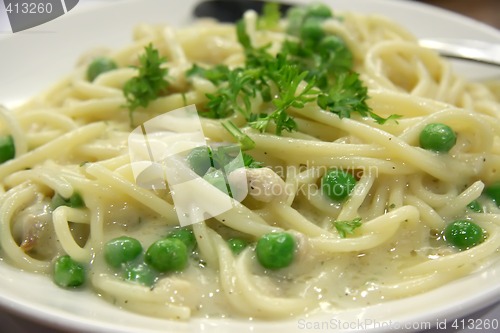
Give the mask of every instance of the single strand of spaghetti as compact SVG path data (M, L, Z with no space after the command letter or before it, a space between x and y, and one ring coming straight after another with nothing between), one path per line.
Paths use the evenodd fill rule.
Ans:
M296 165L286 165L286 169L285 188L284 188L286 196L282 201L285 205L291 206L297 194L299 184L298 173L299 167ZM278 176L281 173L277 172Z
M96 120L99 119L106 119L114 116L124 107L125 103L125 97L114 97L112 98L94 99L83 101L73 102L69 103L62 107L60 112L71 117L81 118L88 118Z
M470 216L474 221L476 221L484 223L493 223L500 227L500 214L490 213L471 213Z
M70 229L69 222L77 223L90 224L90 218L87 212L84 210L75 209L70 207L60 206L52 212L54 229L59 242L66 253L75 260L79 262L89 262L92 254L88 247L83 248L78 245L75 240Z
M421 221L428 226L433 229L439 230L443 230L446 224L443 218L428 204L420 198L414 195L407 194L404 200L404 204L414 206L419 212L421 217Z
M369 170L373 170L381 174L404 175L410 175L415 173L418 169L404 162L386 160L378 158L374 158L358 157L354 156L350 157L311 157L306 160L299 156L295 158L293 155L291 159L289 155L282 156L287 162L297 164L304 164L321 165L327 168L339 168L352 170L354 169Z
M304 133L319 139L326 142L330 142L334 141L340 137L346 134L342 131L332 131L331 127L325 125L311 120L298 117L296 117L295 120L301 133Z
M259 149L265 149L268 153L275 154L279 154L284 151L288 151L294 156L334 157L358 156L382 158L385 154L384 148L371 144L348 144L328 142L313 140L315 141L299 139L282 137L270 134L263 134L252 131L246 130L246 132L254 141Z
M48 130L50 131L46 131L34 133L27 133L26 138L28 146L28 150L33 150L37 148L38 147L42 146L51 141L52 141L57 138L63 134L60 130Z
M73 83L76 96L83 99L98 99L111 98L122 97L123 91L116 88L107 86L100 84L96 84L83 80L79 80Z
M481 195L483 190L485 186L482 181L476 181L465 190L457 196L449 201L439 209L437 211L439 215L446 218L450 218L458 215L464 212L465 207L474 200L476 200Z
M90 212L90 234L87 241L86 247L90 249L94 254L98 253L102 253L104 244L104 228L105 222L104 213L106 210L104 204L100 201L99 196L94 196L88 194L93 193L97 191L96 190L84 193L85 204ZM101 183L97 186L93 186L98 188L101 192ZM114 193L114 198L116 198L116 193L112 192ZM106 191L109 193L112 191L108 190Z
M382 125L374 124L372 126L382 126L384 129L388 126L401 127L405 128L409 127L405 121L411 121L411 119L406 119L406 117L410 117L425 116L449 107L449 105L442 102L426 98L414 96L409 98L408 94L396 91L381 89L371 89L367 92L370 97L367 101L368 105L373 109L375 113L385 115L397 114L405 116L405 118L398 120L398 123L392 122L388 122ZM399 122L401 126L398 125Z
M326 237L333 237L333 234L327 231L315 224L315 223L304 216L298 211L290 206L279 203L273 204L270 208L273 212L279 219L279 224L285 229L292 229L297 231L305 235L313 237L325 236Z
M121 167L126 165L130 165L130 155L128 154L125 154L114 157L105 160L99 161L99 164L104 167L111 170L117 169Z
M348 199L342 206L342 208L337 219L342 221L351 220L358 217L358 211L360 207L365 200L369 192L372 187L376 177L377 173L364 173L360 180L356 184L352 190Z
M30 167L46 159L47 155L56 158L65 154L76 146L100 136L105 128L105 123L93 123L95 124L86 125L69 132L46 144L15 159L6 162L0 166L0 179L2 179L16 171Z
M183 307L164 302L159 304L157 303L130 302L129 300L118 297L114 303L115 305L119 307L136 313L146 315L144 316L154 317L162 319L167 319L179 321L188 321L191 317L191 310L187 307Z
M195 91L184 93L174 93L170 95L160 97L153 101L149 104L147 109L147 113L135 112L134 117L136 117L139 121L142 114L144 119L151 119L154 115L158 114L159 115L169 111L185 107L185 106L195 104L200 104L207 98Z
M121 297L127 298L147 303L165 303L169 301L169 292L175 294L177 290L180 294L181 292L190 293L190 289L194 289L192 283L182 279L172 276L162 277L162 286L167 284L169 288L150 288L136 283L125 281L120 281L113 276L105 273L101 273L99 274L95 274L91 281L97 287L108 293L119 290L121 293ZM109 288L103 288L106 284ZM166 279L168 283L164 283Z
M126 140L118 140L118 138L115 140L98 140L81 145L74 150L75 154L77 154L82 160L87 161L98 161L110 159L116 157L121 156L126 148L124 141Z
M113 297L125 308L131 309L135 312L142 313L151 316L181 320L185 320L190 318L191 314L191 310L187 307L170 303L167 296L155 292L155 289L128 282L121 281L115 278L107 276L103 274L94 274L92 277L92 284L97 290L105 294Z
M10 190L3 195L0 205L0 229L0 244L5 254L6 255L20 268L28 271L35 272L47 273L51 266L51 262L42 261L31 257L22 250L13 238L11 227L14 216L17 212L29 204L36 198L37 188L35 185L25 183Z
M212 241L211 241L209 232L205 222L202 221L197 223L192 224L192 228L196 239L197 245L200 251L201 256L206 262L209 267L216 267L219 265L218 261L218 257Z
M364 214L359 213L368 219L372 219L376 217L384 214L387 209L388 203L387 205L388 199L388 194L390 186L390 181L384 178L383 180L377 179L377 185L372 187L374 187L374 192L371 199L369 206L364 209Z
M390 205L394 205L394 207L399 207L403 205L403 201L405 190L405 188L407 184L407 178L404 176L397 176L395 177L391 177L390 181L390 185L388 187L390 191L389 195L388 204Z
M4 122L13 139L15 148L15 158L25 154L28 149L28 145L26 137L18 119L16 119L12 111L11 111L0 104L0 120Z
M409 206L402 206L372 220L365 222L359 230L363 235L356 237L349 237L340 239L310 238L309 242L314 250L330 252L345 252L360 251L369 249L384 243L394 235L403 221L408 220L418 220L419 216L419 212L415 207Z
M75 121L69 117L56 112L52 109L48 109L41 111L34 111L21 113L17 116L19 123L25 127L31 126L34 123L40 123L43 125L47 125L52 128L56 128L61 129L65 131L70 131L78 127Z
M24 170L18 171L10 175L5 178L4 182L7 186L12 187L16 186L28 180L34 182L41 183L47 186L55 191L65 198L69 198L73 193L73 188L69 182L65 179L63 174L61 174L60 170L48 167L41 167L28 170Z
M128 67L123 68L119 68L112 71L105 72L96 77L92 84L92 85L97 87L94 89L99 89L99 91L111 93L111 91L115 91L121 94L114 96L100 96L100 98L115 97L119 97L123 95L122 89L125 83L126 82L133 77L138 75L137 69Z
M377 290L387 298L395 298L408 297L414 295L436 288L456 279L460 276L470 273L470 267L463 266L453 272L447 271L431 271L421 276L408 280L404 280L393 284L385 283L384 284L378 283L372 283L371 287Z
M168 223L177 224L178 220L173 206L169 203L160 198L151 192L143 188L137 186L133 183L114 173L105 167L96 163L90 163L84 166L85 170L91 175L95 177L103 183L111 186L121 192L126 194L167 219Z

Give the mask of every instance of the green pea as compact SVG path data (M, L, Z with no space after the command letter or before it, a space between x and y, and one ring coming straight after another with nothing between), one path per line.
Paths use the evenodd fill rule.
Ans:
M263 267L270 269L278 269L286 267L290 265L294 259L295 241L291 234L283 232L278 232L274 233L269 233L262 236L258 241L256 245L256 255L259 262Z
M470 248L479 244L483 241L483 237L484 237L482 228L473 222L466 220L458 220L451 223L445 228L444 233L444 237L447 242L456 247L462 250Z
M209 147L205 146L201 146L195 148L191 150L187 157L188 164L193 171L200 176L205 175L209 168L213 166L214 164L212 157L212 153Z
M306 18L302 25L300 29L300 37L305 40L312 41L318 41L324 36L324 32L322 26L322 24L323 20L318 18L312 17L308 18Z
M421 131L419 139L420 143L420 147L425 148L423 149L439 152L447 152L456 144L457 138L455 133L452 128L444 124L440 123L432 123L425 126L423 130Z
M167 238L175 238L180 240L185 244L188 251L188 252L192 252L195 248L197 244L196 238L194 234L192 229L187 227L184 227L180 228L176 228L167 235Z
M334 201L341 201L348 197L353 189L357 182L356 178L351 174L342 170L336 169L330 169L322 178L321 183L322 193Z
M77 287L82 285L85 281L85 270L83 266L75 261L68 255L65 255L58 257L54 264L53 272L53 276L54 282L58 285L62 287Z
M87 69L87 80L92 81L101 74L112 70L116 69L117 67L116 63L111 59L103 57L98 57L93 60L90 64Z
M240 238L230 238L232 239L228 239L227 242L229 247L233 253L233 254L237 255L243 251L247 246L248 245L247 241L244 240Z
M67 199L61 196L60 194L56 193L52 198L50 207L53 210L60 206L68 206L72 208L79 208L84 206L85 204L83 199L79 193L75 192Z
M345 48L347 46L346 45L342 39L337 36L331 35L330 36L326 36L321 40L319 49L324 52L327 53L331 53L329 52L335 51L341 48Z
M185 268L188 262L188 252L185 244L180 239L172 238L165 238L155 242L147 249L145 256L145 262L158 271L163 272L180 271Z
M327 5L320 3L315 3L310 5L308 5L306 10L306 14L308 17L312 17L325 19L330 18L332 17L332 13L331 9Z
M476 200L474 200L468 204L467 207L470 210L474 212L481 213L483 213L483 210L481 204Z
M295 6L290 8L287 12L287 20L288 24L287 31L290 35L298 36L299 35L301 26L306 13L305 9L301 7L297 7Z
M136 258L141 254L143 249L141 244L138 240L131 237L126 236L123 236L112 239L105 244L104 249L104 256L107 263L112 267L118 268L124 263L132 261Z
M491 199L500 207L500 181L497 181L492 184L487 186L484 191L485 194Z
M333 35L329 35L324 37L320 42L318 49L318 51L322 58L326 59L330 59L334 58L335 60L332 64L332 68L328 68L329 71L343 70L350 69L353 64L353 56L351 52L345 43L342 39L338 37Z
M147 286L152 286L155 282L157 277L155 272L152 268L145 264L139 264L137 265L128 265L125 270L124 278L129 281L134 282Z
M0 164L12 159L15 157L15 146L14 141L12 136L8 135L9 136L1 136L0 139Z
M69 201L69 206L73 208L79 208L85 206L84 200L83 199L79 193L75 192L70 196Z

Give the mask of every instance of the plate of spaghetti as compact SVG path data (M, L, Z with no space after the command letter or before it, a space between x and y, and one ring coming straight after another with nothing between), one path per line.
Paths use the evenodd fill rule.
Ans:
M118 2L71 13L34 29L1 38L3 80L10 83L0 95L0 303L5 308L53 326L70 330L119 332L250 331L255 332L325 330L352 331L423 330L497 302L500 293L500 71L492 67L476 69L449 60L417 44L420 37L464 38L500 43L499 31L455 14L412 2L335 0L297 5L283 15L276 4L267 4L261 14L249 10L234 25L207 19L194 21L190 14L197 1L168 2L152 0ZM498 329L495 320L483 324Z

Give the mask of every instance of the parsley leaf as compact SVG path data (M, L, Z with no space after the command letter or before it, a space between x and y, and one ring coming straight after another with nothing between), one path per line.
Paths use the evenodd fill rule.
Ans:
M243 156L244 166L247 168L261 168L263 165L263 163L255 160L251 155L244 153L241 155Z
M275 28L278 24L281 17L281 13L280 11L279 4L274 2L266 2L263 7L262 16L259 17L257 24L259 29L271 29Z
M363 86L358 74L352 72L350 73L343 73L339 75L327 93L323 93L318 96L317 104L323 109L336 114L341 118L349 118L352 112L357 112L364 116L369 112L369 108L366 103L367 95L367 88Z
M295 64L288 64L283 56L278 55L277 61L270 66L278 67L271 71L271 77L278 88L278 95L272 102L276 108L274 111L267 115L261 115L256 119L248 124L262 132L265 131L271 120L276 124L276 134L281 135L282 131L285 130L290 132L297 129L297 125L293 118L286 112L290 107L303 108L305 104L314 100L317 93L314 89L315 83L312 79L301 92L297 94L297 91L300 84L309 73L306 71L301 71Z
M333 222L334 226L337 230L341 238L346 238L347 234L353 234L355 229L359 228L362 224L361 222L361 218L357 218L350 221L337 221Z
M185 73L187 77L195 76L199 76L205 78L213 83L213 84L218 85L228 80L228 76L230 71L228 67L224 65L219 64L211 68L204 68L196 64L192 64L194 65Z
M240 143L241 150L249 150L254 148L255 146L255 142L247 135L240 130L234 123L229 120L228 120L221 123L224 128Z
M147 107L151 101L155 100L161 93L165 91L169 84L165 77L168 73L168 69L160 66L167 60L160 56L158 50L154 48L152 44L145 47L145 52L139 58L140 65L138 68L139 72L138 76L133 77L124 84L123 91L127 102L126 106L129 110L129 116L132 123L132 112L139 107Z
M366 102L368 98L367 89L359 78L359 74L352 72L343 73L338 76L334 83L328 91L319 95L317 101L318 107L336 114L341 118L349 118L354 111L364 117L369 116L380 124L384 124L387 120L396 119L400 117L399 115L392 115L386 118L381 117L373 112Z
M266 130L270 122L274 122L276 126L276 134L279 135L285 130L290 132L297 129L297 124L287 112L289 107L303 108L306 103L315 100L315 96L318 92L314 88L316 82L312 78L307 85L298 95L297 91L300 84L307 76L308 72L302 70L296 63L289 61L287 52L278 53L275 57L266 52L266 47L260 48L253 48L246 30L244 21L240 21L237 25L237 35L240 42L245 50L247 68L252 69L255 76L256 90L260 91L264 101L269 100L265 97L270 97L270 82L277 88L276 97L272 102L275 107L274 111L268 114L246 114L250 126L257 129L262 132Z

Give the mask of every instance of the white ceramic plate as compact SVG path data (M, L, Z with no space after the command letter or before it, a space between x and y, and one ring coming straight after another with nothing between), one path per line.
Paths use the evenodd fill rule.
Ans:
M271 322L194 319L187 323L148 318L121 310L87 291L66 291L55 286L48 277L23 272L9 266L0 260L0 305L19 314L48 325L73 331L112 332L219 332L303 332L320 325L330 330L334 328L346 328L357 330L372 328L376 331L387 331L391 322L393 329L399 328L407 332L428 328L447 319L459 318L492 304L500 299L500 261L485 270L449 284L441 288L410 298L346 312L336 316L328 314L309 318L301 317L285 321ZM41 26L12 35L6 33L0 34L0 102L12 107L45 88L72 69L74 62L82 52L97 46L119 47L129 41L132 27L139 22L157 23L168 22L174 25L188 24L192 20L191 10L196 0L171 1L161 0L113 1L84 1L94 6L84 6L82 0L80 5L64 16ZM335 9L378 13L391 17L420 37L465 38L500 43L500 31L461 16L409 1L383 0L323 0ZM460 63L456 67L467 77L500 76L500 69L474 67Z

